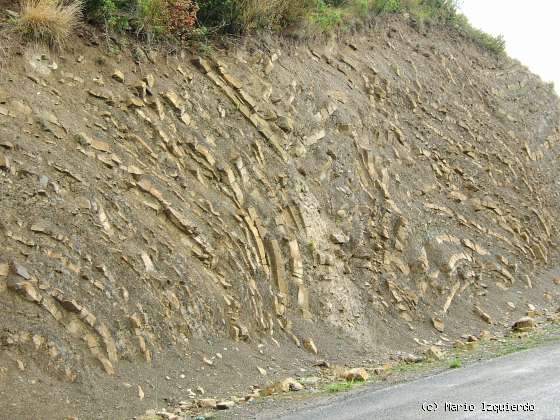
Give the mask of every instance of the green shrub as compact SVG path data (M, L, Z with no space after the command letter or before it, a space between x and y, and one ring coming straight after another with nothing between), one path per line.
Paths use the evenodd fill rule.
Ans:
M151 39L169 36L174 37L182 37L192 29L196 23L196 15L198 7L194 0L87 0L86 5L86 10L91 21L103 23L108 29L119 32L126 31L134 31L137 35L141 35Z
M452 369L456 369L461 367L462 365L462 363L460 359L458 358L454 358L456 359L452 359L449 363L449 368Z
M377 0L375 6L376 11L379 13L395 13L401 11L401 5L400 0Z
M319 0L315 6L315 10L311 12L311 19L313 24L315 25L319 32L324 32L329 30L341 24L343 15L341 9L335 6L335 4L329 4L323 0Z
M503 54L505 51L505 41L502 35L494 36L473 27L468 20L463 14L455 13L450 20L450 23L468 37L472 39L487 50L497 54Z
M111 31L130 31L149 40L159 38L171 37L177 39L201 39L200 34L204 33L205 40L211 32L232 33L236 34L266 30L281 32L300 28L305 34L323 33L345 25L349 22L358 19L364 20L375 14L396 13L407 12L421 23L428 21L445 23L453 26L488 50L500 54L506 49L502 36L495 37L472 27L466 18L457 11L457 0L197 0L85 0L86 15L90 21L101 23Z

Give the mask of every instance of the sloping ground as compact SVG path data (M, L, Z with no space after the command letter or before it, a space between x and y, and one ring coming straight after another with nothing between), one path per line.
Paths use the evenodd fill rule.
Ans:
M540 310L558 305L558 287L547 273L557 262L559 103L552 90L515 61L488 55L455 33L436 27L421 33L399 20L385 22L375 33L310 46L288 46L275 41L253 41L202 60L186 55L167 57L135 48L108 54L99 44L76 39L74 50L59 56L34 48L14 57L0 88L0 313L0 405L19 419L34 411L49 419L81 412L86 419L131 415L166 399L185 399L186 389L201 385L226 392L231 385L264 382L255 366L270 368L270 375L312 363L317 357L335 360L377 359L395 351L422 352L426 345L487 329L499 329L534 305ZM319 357L305 351L310 339L318 346Z

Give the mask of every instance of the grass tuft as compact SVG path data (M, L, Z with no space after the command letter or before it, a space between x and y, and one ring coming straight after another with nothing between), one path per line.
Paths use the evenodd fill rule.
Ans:
M77 27L81 21L82 13L82 4L81 0L73 0L65 3L60 0L22 0L20 15L16 22L16 30L25 38L32 41L43 43L51 47L56 48L62 47L70 35Z
M362 384L362 382L347 381L343 382L339 382L331 384L327 387L327 391L331 393L335 393L348 391Z
M459 358L455 358L450 361L449 366L450 369L456 369L461 367L462 365L462 363L460 359Z

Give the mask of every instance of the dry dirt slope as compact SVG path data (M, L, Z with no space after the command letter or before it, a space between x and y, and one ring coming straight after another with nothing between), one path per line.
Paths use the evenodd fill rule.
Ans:
M200 385L225 391L233 384L261 382L256 365L269 369L269 376L320 358L343 360L374 359L395 351L422 352L426 345L483 329L499 329L534 305L541 310L558 305L559 290L549 274L557 260L559 113L557 96L519 63L489 55L456 34L436 27L421 33L399 20L386 22L372 34L307 46L287 46L275 41L249 41L200 61L187 54L169 57L132 48L115 55L94 43L77 38L73 50L60 55L29 48L14 56L0 87L0 407L14 418L27 418L34 411L49 419L79 413L84 418L119 418L143 411L159 398L184 399L185 389ZM320 351L317 357L303 350L306 339L312 339ZM139 384L146 397L137 398Z

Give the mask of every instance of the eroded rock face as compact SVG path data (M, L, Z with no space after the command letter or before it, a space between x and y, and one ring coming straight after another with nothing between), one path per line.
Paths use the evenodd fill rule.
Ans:
M417 336L430 341L443 333L458 334L459 319L479 329L503 324L526 287L552 302L559 295L532 274L557 262L551 246L557 239L559 121L557 98L519 64L485 55L469 44L458 58L454 42L440 36L430 57L412 50L407 40L427 50L431 42L403 24L403 38L387 41L382 33L355 39L353 45L303 46L272 61L269 53L254 54L247 49L210 59L173 57L157 65L143 62L141 73L129 59L92 69L71 57L36 82L16 73L0 95L0 163L1 211L0 298L14 307L26 305L25 310L1 313L7 334L38 336L37 349L53 355L61 372L74 364L115 375L123 358L138 364L153 364L155 353L165 359L167 352L190 353L190 340L219 338L256 349L262 342L282 353L287 347L307 357L336 355L339 341L356 350L409 346ZM198 358L206 369L220 369L219 357L208 354ZM41 328L27 321L32 316L41 320ZM86 46L82 54L99 54ZM270 51L282 48L271 40Z

